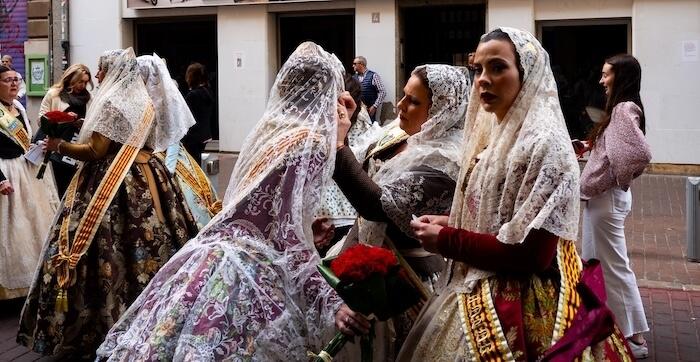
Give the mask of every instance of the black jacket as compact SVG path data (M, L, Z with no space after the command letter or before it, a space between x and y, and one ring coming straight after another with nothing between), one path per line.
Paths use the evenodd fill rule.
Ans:
M214 100L212 92L205 86L200 86L190 90L185 97L185 99L196 121L195 125L191 127L185 137L185 141L192 142L204 142L208 140L212 137L211 128L211 120L214 108Z

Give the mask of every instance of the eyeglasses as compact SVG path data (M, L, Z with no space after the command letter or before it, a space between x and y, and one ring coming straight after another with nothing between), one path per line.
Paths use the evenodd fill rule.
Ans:
M9 78L0 79L0 81L1 81L8 84L15 83L19 83L19 78L17 77L11 78L7 77Z
M358 62L354 62L351 64L356 65L363 64L359 62Z

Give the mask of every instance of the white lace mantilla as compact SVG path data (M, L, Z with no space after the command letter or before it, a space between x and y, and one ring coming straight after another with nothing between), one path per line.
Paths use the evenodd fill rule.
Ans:
M141 55L137 59L139 70L149 95L154 105L156 113L153 127L146 141L146 145L155 152L162 152L169 146L177 143L186 135L189 128L195 124L195 120L184 98L180 92L174 80L172 79L165 63L161 58L155 55Z
M203 361L221 360L234 361L304 361L308 350L318 351L335 333L334 316L342 302L316 269L321 260L314 246L311 226L323 185L330 181L334 164L338 97L343 88L342 65L336 57L315 44L308 42L300 45L278 73L265 113L245 142L232 177L224 209L173 257L154 277L148 286L110 331L98 351L98 357L116 361L129 360Z
M472 93L467 116L465 135L464 159L450 217L450 226L483 233L495 234L501 242L511 244L522 243L531 229L544 229L564 239L574 240L577 236L579 216L579 168L571 144L559 103L556 85L550 67L548 54L530 33L510 28L499 28L509 35L519 55L524 73L522 88L513 104L501 122L497 122L492 114L486 113L479 103L479 95L476 91ZM493 274L470 267L461 287L471 288L475 281ZM452 277L459 279L459 271ZM477 154L481 160L476 162Z

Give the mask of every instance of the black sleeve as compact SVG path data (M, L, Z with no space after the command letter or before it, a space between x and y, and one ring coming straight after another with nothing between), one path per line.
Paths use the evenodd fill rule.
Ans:
M338 186L353 206L364 219L375 221L388 221L387 216L382 207L380 199L382 191L380 187L369 177L355 157L350 148L347 146L339 150L336 155L336 165L333 177Z

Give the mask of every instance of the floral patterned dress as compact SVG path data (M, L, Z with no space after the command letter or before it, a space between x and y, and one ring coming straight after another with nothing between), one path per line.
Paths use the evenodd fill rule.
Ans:
M113 328L98 351L98 357L106 360L179 361L207 361L220 360L243 361L307 361L307 351L317 351L335 334L334 315L342 302L316 269L321 260L312 245L306 242L294 227L292 210L299 208L291 194L310 194L309 188L318 188L312 180L307 180L302 192L293 190L296 176L319 174L317 169L327 156L312 156L312 166L303 173L302 157L288 156L239 201L227 206L200 234L182 249L161 269L141 295Z
M102 159L86 163L77 184L76 197L72 213L63 206L50 231L32 287L23 308L17 341L39 353L73 359L94 358L94 353L109 329L136 298L164 263L196 233L197 227L185 204L184 198L179 188L173 181L162 161L142 150L129 171L106 212L88 250L77 264L75 282L68 290L68 311L58 312L55 305L58 291L57 278L51 257L57 254L59 233L63 220L70 217L68 237L72 238L90 201L116 154L112 152Z

